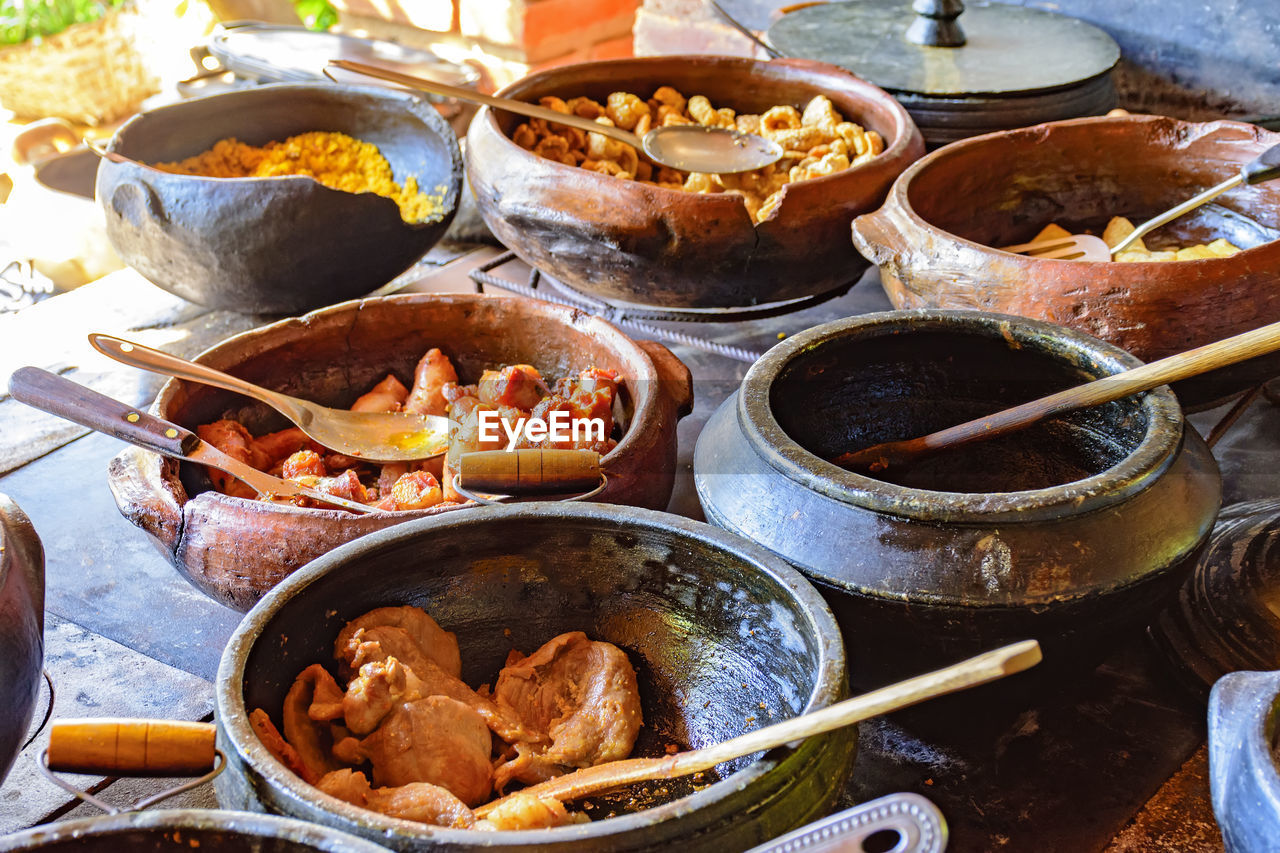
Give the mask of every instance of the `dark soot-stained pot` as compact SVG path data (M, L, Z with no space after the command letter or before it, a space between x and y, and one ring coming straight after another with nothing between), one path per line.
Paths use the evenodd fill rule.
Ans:
M386 853L386 847L329 828L293 819L269 815L192 809L135 812L57 822L0 838L0 851L34 851L92 853L116 853L127 850L131 853L168 853L172 851L230 853Z
M43 547L29 519L19 506L6 496L0 493L0 687L4 699L0 703L0 783L2 783L26 737L40 687L43 659L43 625L45 572Z
M1165 117L1129 116L1076 119L976 137L948 145L916 162L898 178L883 208L853 222L853 240L862 253L879 265L884 288L896 308L960 308L1009 313L1062 324L1102 338L1148 362L1280 320L1280 210L1280 181L1237 188L1147 237L1148 246L1168 239L1181 246L1226 237L1246 250L1229 258L1153 263L1084 262L1036 259L991 248L1028 241L1049 222L1099 234L1111 216L1126 215L1136 224L1233 175L1244 164L1280 140L1280 135L1238 122L1188 123ZM1280 355L1272 354L1180 383L1174 387L1184 405L1200 407L1280 372Z
M1063 416L1015 434L936 455L899 475L898 485L847 471L826 461L844 451L921 435L1139 364L1132 356L1084 334L1037 321L977 312L907 311L866 315L817 326L774 347L750 368L740 390L712 415L695 448L695 482L707 519L759 542L795 563L828 597L846 634L854 678L892 677L897 665L923 666L1030 636L1045 646L1045 664L1088 663L1116 630L1143 625L1190 570L1212 527L1222 491L1217 467L1202 439L1185 422L1168 388Z
M1228 853L1272 853L1280 836L1280 678L1280 671L1268 672L1239 671L1225 675L1215 683L1210 695L1208 723L1210 782L1214 813Z
M647 98L659 86L673 86L686 96L705 94L716 107L727 106L741 112L761 112L776 105L804 106L814 95L825 94L844 117L880 133L887 149L871 161L836 174L789 185L776 217L755 227L739 196L686 193L613 177L542 158L514 144L510 133L526 119L484 107L472 122L467 145L468 176L484 220L496 236L526 262L581 291L609 300L677 307L718 308L773 303L827 292L857 280L868 264L848 243L848 226L854 216L876 209L899 172L925 152L921 135L904 109L887 93L834 66L803 60L760 61L720 56L666 56L574 64L534 73L508 86L501 95L534 102L543 96L589 96L603 103L611 91L627 91Z
M118 130L107 149L136 162L101 161L95 191L106 215L108 237L122 259L156 285L187 300L212 308L261 314L297 313L368 294L411 266L445 234L458 205L463 167L455 135L431 103L409 93L378 87L352 87L326 83L254 87L172 104L135 116ZM337 131L376 145L391 166L397 184L414 175L422 192L441 193L442 217L427 223L405 224L394 201L371 193L350 193L328 188L308 177L216 178L169 174L141 165L182 160L210 149L215 142L230 137L258 146L309 131Z
M617 370L629 424L619 444L601 460L610 480L599 501L665 509L674 484L677 421L692 409L690 371L660 343L632 340L603 319L538 300L473 294L409 294L351 302L239 334L198 356L197 361L275 390L336 407L347 407L391 371L411 385L414 366L428 348L439 347L453 360L463 382L475 382L484 369L512 363L531 363L550 381L594 365ZM359 517L339 510L281 505L227 496L213 490L202 469L130 447L112 460L107 477L121 514L148 533L168 560L197 587L226 605L245 611L287 574L336 546L370 532L428 515L475 508L449 504L410 512L380 512ZM170 380L153 403L152 412L190 429L230 414L256 434L289 426L275 411L234 394L200 384Z
M299 670L314 662L332 666L332 641L346 621L376 606L408 604L420 605L458 638L468 684L491 683L512 647L527 653L559 633L576 629L625 649L638 674L645 722L634 754L661 755L666 745L701 747L838 700L845 691L844 651L834 618L812 586L775 554L715 528L665 513L596 504L539 503L452 513L372 534L323 556L276 587L246 616L224 652L218 676L217 711L220 745L230 765L215 783L220 804L234 808L263 809L316 821L401 849L466 850L484 846L507 850L574 851L743 850L826 813L843 787L856 745L854 728L804 740L800 745L721 765L723 778L696 792L678 781L650 784L598 799L589 814L599 816L638 801L653 807L558 829L497 833L449 829L393 819L329 798L288 771L263 748L247 721L247 712L261 706L278 719L284 696Z

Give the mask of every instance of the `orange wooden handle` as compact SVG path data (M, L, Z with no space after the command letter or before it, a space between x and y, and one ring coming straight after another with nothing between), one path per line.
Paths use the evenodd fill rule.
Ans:
M215 726L211 723L137 719L108 719L60 720L51 724L47 757L49 768L54 771L132 776L196 776L209 772L215 765Z
M509 495L552 494L590 491L601 484L600 455L592 450L534 449L509 451L480 451L463 454L460 459L459 472L461 485L468 490L484 493Z

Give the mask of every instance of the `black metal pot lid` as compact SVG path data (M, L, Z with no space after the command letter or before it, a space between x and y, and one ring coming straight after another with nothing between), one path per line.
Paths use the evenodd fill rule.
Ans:
M957 0L916 0L914 7L906 0L845 0L806 7L784 15L768 29L768 39L784 55L834 63L891 92L946 97L1028 94L1075 86L1109 71L1121 57L1118 45L1106 32L1084 21L1040 10L999 4L965 6ZM961 46L931 46L958 42Z
M330 59L345 59L390 67L402 73L419 76L455 86L471 87L480 79L475 69L446 60L431 50L407 47L393 42L332 33L311 31L301 27L253 23L231 24L211 37L207 46L210 53L228 70L242 76L270 82L329 82L323 71ZM353 76L352 82L364 85L390 85L365 77L357 79Z

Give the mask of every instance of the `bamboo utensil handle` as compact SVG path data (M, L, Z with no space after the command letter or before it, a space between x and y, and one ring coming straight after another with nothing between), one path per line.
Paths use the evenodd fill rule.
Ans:
M514 495L557 494L589 491L601 483L600 454L588 450L534 449L508 451L481 451L462 454L459 464L460 483L468 490L492 494Z
M117 718L60 720L51 724L47 761L50 770L77 773L134 776L197 776L209 772L215 765L215 725L209 723Z
M1280 326L1278 322L1081 385L917 438L884 443L841 455L832 461L846 469L876 472L904 464L939 450L1004 435L1055 415L1116 400L1280 349Z
M1041 649L1035 640L1027 640L993 650L937 671L918 676L737 737L719 744L662 758L639 758L613 762L580 770L523 789L520 793L570 800L629 783L688 775L710 769L723 762L851 725L868 718L904 708L935 697L992 681L1028 669L1041 661ZM476 815L482 817L507 799L502 798L476 808Z

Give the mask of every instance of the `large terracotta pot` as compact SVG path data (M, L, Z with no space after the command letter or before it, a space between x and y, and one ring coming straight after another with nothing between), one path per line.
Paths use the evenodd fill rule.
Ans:
M869 162L833 175L789 185L776 218L756 226L738 196L693 194L620 179L542 158L514 144L509 135L524 118L483 108L468 133L467 169L480 211L492 232L526 262L579 290L604 299L676 307L733 307L777 302L823 293L855 281L868 264L846 243L852 217L877 208L895 177L924 151L922 137L906 112L889 94L834 66L803 60L760 61L720 56L666 56L567 65L531 74L502 90L503 96L530 101L552 94L565 98L586 95L603 102L611 91L627 91L646 97L658 87L670 84L687 96L704 93L713 104L758 113L776 105L803 105L816 94L828 95L841 115L881 134L887 150Z
M673 487L677 420L692 409L692 391L689 370L660 343L634 342L600 318L537 300L469 294L412 294L351 302L239 334L200 355L197 360L269 388L335 406L345 406L391 371L410 382L414 364L429 347L438 346L453 360L463 381L475 381L484 367L528 362L553 379L593 365L618 370L631 421L623 438L601 461L610 478L599 501L665 509ZM111 461L109 481L120 512L150 535L167 559L197 587L229 606L244 610L285 576L326 551L369 532L426 515L474 509L450 504L411 512L381 512L358 517L338 510L296 507L230 497L212 490L201 469L130 448ZM288 425L270 409L208 386L174 380L164 386L151 411L190 429L232 412L256 434Z
M278 719L283 700L298 672L314 662L332 666L333 640L346 621L377 606L417 603L458 636L463 679L473 686L492 679L513 648L528 651L571 629L613 643L626 652L638 675L644 723L633 755L662 755L666 746L704 747L766 724L829 705L845 694L845 653L834 619L821 597L784 560L741 538L671 514L599 504L531 504L449 513L376 533L332 551L281 583L245 617L226 647L217 678L218 745L228 757L228 769L214 781L221 806L282 813L370 838L398 850L465 851L709 851L744 850L827 813L844 786L856 748L856 730L849 728L720 765L705 786L674 780L631 786L593 800L592 821L553 829L497 832L443 828L386 817L325 795L293 774L261 744L246 716L259 706Z
M4 701L0 701L0 783L4 779L22 745L31 721L40 686L43 661L44 558L42 545L26 514L8 496L0 495L0 684L3 688Z
M1011 316L959 311L900 311L860 316L815 327L776 346L750 368L740 390L709 419L695 450L695 483L708 520L763 544L791 561L827 595L846 634L855 678L885 677L1029 636L1041 641L1047 667L1095 663L1118 632L1144 626L1188 573L1212 528L1222 491L1214 460L1167 388L1066 415L1005 437L938 454L888 481L850 472L826 461L847 450L920 435L1138 364L1122 350L1072 330Z
M1237 122L1188 123L1165 117L1131 116L1076 119L969 138L935 151L902 172L882 209L854 220L852 238L860 251L880 266L883 286L897 308L965 308L1015 314L1065 325L1102 338L1147 361L1156 359L1280 320L1280 240L1280 182L1241 187L1218 198L1217 205L1171 223L1161 232L1184 244L1226 236L1247 250L1229 258L1159 263L1084 262L1036 259L991 248L1025 242L1051 221L1071 229L1092 228L1098 234L1112 215L1126 215L1136 224L1231 176L1244 164L1280 140L1280 135ZM1199 405L1280 372L1280 356L1270 356L1179 384L1175 389L1183 402Z

